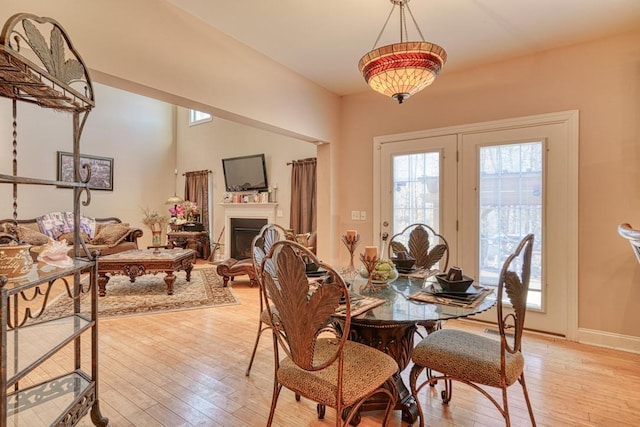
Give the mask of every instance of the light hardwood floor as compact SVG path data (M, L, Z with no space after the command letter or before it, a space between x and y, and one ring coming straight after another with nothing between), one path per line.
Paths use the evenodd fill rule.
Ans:
M264 426L268 415L272 389L273 362L271 336L264 334L250 377L244 375L256 333L258 314L258 289L249 287L247 281L237 280L232 287L241 305L104 320L100 322L100 398L103 415L109 417L111 427L146 426ZM554 338L526 334L523 347L526 360L526 378L538 426L640 426L640 355L582 345ZM504 424L496 409L478 393L460 384L454 384L453 401L447 406L442 404L437 390L426 390L421 397L429 426L499 426ZM335 413L328 407L325 421L317 420L314 403L304 400L296 402L291 392L283 390L278 403L274 426L333 426ZM516 384L509 389L513 426L530 426L520 387ZM448 322L446 326L485 333L486 326L468 322ZM380 426L381 412L364 415L360 427ZM392 426L405 425L396 411ZM79 425L91 426L90 419L87 415ZM205 263L197 267L212 267Z

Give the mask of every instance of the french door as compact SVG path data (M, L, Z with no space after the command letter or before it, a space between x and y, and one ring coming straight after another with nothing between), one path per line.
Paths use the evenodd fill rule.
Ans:
M393 144L385 144L381 146L381 156L383 160L380 164L382 180L380 188L383 202L381 204L382 214L381 233L389 238L410 224L419 222L428 224L445 236L455 236L457 216L456 183L457 177L456 155L457 135L442 135L397 142ZM455 259L456 247L455 242L449 242L451 249L450 259Z
M437 130L411 134L377 138L374 142L379 148L375 166L379 170L378 196L374 201L378 233L391 235L410 223L423 222L432 225L446 237L451 247L451 265L457 265L483 285L495 286L503 262L524 235L534 232L535 242L526 326L531 329L572 337L577 333L577 112L568 112ZM497 321L493 310L475 317L482 320Z

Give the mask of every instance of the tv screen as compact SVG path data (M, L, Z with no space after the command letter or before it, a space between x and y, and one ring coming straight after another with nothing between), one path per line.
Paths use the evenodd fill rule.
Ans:
M268 182L264 154L253 155L223 159L222 160L226 191L229 192L254 191L264 191L268 190Z

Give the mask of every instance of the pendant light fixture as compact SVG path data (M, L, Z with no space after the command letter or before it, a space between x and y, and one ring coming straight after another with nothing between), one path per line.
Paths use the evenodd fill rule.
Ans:
M447 55L443 48L433 43L426 42L408 5L409 0L390 0L393 6L389 15L374 45L374 49L363 56L359 62L359 70L372 89L396 100L401 104L406 99L430 85L435 79L446 61ZM400 23L400 42L376 48L379 41L396 7L399 7ZM408 37L406 21L406 12L408 12L422 40L417 42L406 41Z

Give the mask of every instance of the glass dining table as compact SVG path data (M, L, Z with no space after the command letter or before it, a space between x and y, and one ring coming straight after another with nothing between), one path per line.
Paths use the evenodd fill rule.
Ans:
M360 314L352 315L349 336L351 340L369 345L380 350L393 357L398 364L399 370L395 377L398 394L396 410L402 410L402 419L410 424L417 420L417 405L399 374L409 365L414 344L414 337L419 327L423 326L428 334L440 325L440 321L463 318L489 310L496 302L495 295L486 296L479 303L467 305L459 304L442 299L437 299L433 302L423 302L409 297L427 289L435 279L433 277L425 278L411 277L400 275L397 279L381 289L374 291L367 287L367 278L358 277L345 278L349 286L352 299L351 308L353 314L362 300L380 299L378 305ZM385 395L381 395L379 399L376 395L362 406L361 411L386 409ZM341 323L337 318L336 327Z

